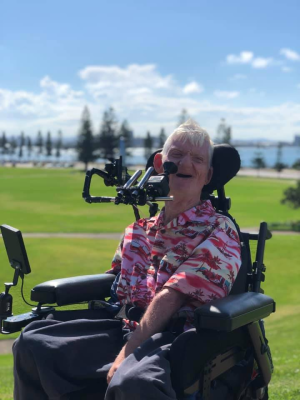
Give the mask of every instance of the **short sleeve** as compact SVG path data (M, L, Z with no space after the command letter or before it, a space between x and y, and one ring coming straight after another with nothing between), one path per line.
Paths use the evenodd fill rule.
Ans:
M196 300L202 303L205 303L215 299L224 297L228 295L235 280L241 264L241 254L239 238L235 227L232 221L223 215L218 216L216 227L206 239L194 249L189 258L181 264L165 284L164 287L170 287L190 297L190 300Z
M122 252L124 240L124 235L123 235L115 253L112 260L111 269L108 270L104 273L107 273L117 275L121 270Z

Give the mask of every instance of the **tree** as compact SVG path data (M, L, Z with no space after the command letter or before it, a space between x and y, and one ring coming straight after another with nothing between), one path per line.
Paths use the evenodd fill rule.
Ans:
M25 144L25 139L24 132L21 132L20 136L19 145L19 158L20 160L23 156L23 147Z
M149 131L148 131L144 140L144 151L145 159L148 160L152 153L153 144L153 140Z
M46 154L47 157L50 157L52 154L52 144L51 133L52 132L48 131L45 144Z
M229 144L231 143L232 133L232 129L229 125L224 133L223 139L223 143Z
M255 156L251 161L254 168L257 169L257 176L259 176L259 173L260 169L266 168L266 164L262 153L261 151L257 151L255 154ZM259 149L259 146L258 147Z
M126 151L126 156L131 156L131 152L128 150L131 146L132 148L132 141L133 133L127 121L128 120L124 120L121 125L118 136L124 138Z
M166 138L165 129L163 128L161 128L158 138L159 140L159 146L157 147L162 148L166 140Z
M278 178L280 173L285 167L286 169L287 165L282 162L282 147L283 145L280 141L277 146L277 156L276 161L274 165L274 169L278 172Z
M82 114L78 136L78 139L76 149L78 153L78 159L85 164L85 171L88 167L88 163L93 161L96 157L94 153L95 145L95 141L92 129L92 125L89 111L87 107L85 107Z
M0 140L0 148L2 149L2 153L5 154L7 153L8 147L8 142L6 138L6 133L4 132L2 132L2 136Z
M114 151L117 146L117 139L116 135L117 131L117 122L114 110L111 106L107 111L104 112L101 126L98 138L98 143L100 150L101 156L106 159L114 159Z
M56 152L55 153L56 158L58 158L59 159L61 155L62 141L62 133L60 129L58 132L58 134L57 139L55 145Z
M298 180L297 183L296 187L290 187L285 190L283 194L284 194L284 198L281 201L282 204L286 204L286 203L290 206L295 209L300 208L300 180Z
M223 143L230 144L231 142L232 134L231 127L227 125L225 120L226 119L222 118L217 128L217 133L216 142L219 143Z
M38 149L38 154L40 154L40 156L43 152L43 142L44 144L42 133L41 131L38 131L36 140L35 144Z
M30 137L28 136L27 135L26 141L27 149L27 153L29 158L31 157L32 147L32 142Z
M15 151L17 147L17 142L14 136L10 139L10 154L13 155L15 154Z
M293 163L292 167L293 169L300 170L300 159L298 159Z
M187 110L183 108L181 112L181 113L178 118L178 122L177 126L179 126L186 122L190 117L189 116Z

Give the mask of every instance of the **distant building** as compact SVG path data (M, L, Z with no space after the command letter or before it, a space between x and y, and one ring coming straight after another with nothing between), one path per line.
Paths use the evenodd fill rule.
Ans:
M294 138L294 143L292 143L296 146L300 146L300 135L295 135Z

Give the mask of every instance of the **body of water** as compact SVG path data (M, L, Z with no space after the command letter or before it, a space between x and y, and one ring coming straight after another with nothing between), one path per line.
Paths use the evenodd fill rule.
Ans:
M277 161L278 147L264 147L258 148L254 146L252 147L236 147L239 153L241 158L242 167L248 168L249 167L253 167L252 161L254 157L256 157L258 152L262 156L268 168L273 168ZM300 159L300 146L286 146L281 148L281 162L285 164L290 168L296 160Z
M247 168L253 167L252 160L256 157L258 152L264 160L268 168L273 168L273 167L277 160L277 154L278 150L277 147L262 147L258 148L255 146L251 147L236 147L240 155L242 167ZM282 147L281 154L281 162L285 164L289 167L298 159L300 159L300 146L286 146ZM141 165L145 164L144 149L142 148L137 148L133 150L134 157L127 157L126 161L128 165Z
M48 157L43 154L38 154L34 151L30 154L24 149L22 158L18 158L18 152L12 155L4 154L0 154L0 162L21 162L50 163L63 163L67 165L73 164L77 162L77 154L76 150L71 148L66 150L61 150L61 156L58 158L53 155ZM261 147L259 148L254 146L252 147L236 147L239 153L241 158L242 167L247 168L253 167L252 161L254 157L256 157L258 152L262 156L268 168L273 168L273 167L277 160L277 154L278 150L277 147ZM281 162L285 164L289 167L298 159L300 159L300 146L284 146L281 151ZM144 155L144 148L135 148L131 150L132 156L126 158L126 165L144 165L146 162ZM103 162L104 160L99 159L95 162Z

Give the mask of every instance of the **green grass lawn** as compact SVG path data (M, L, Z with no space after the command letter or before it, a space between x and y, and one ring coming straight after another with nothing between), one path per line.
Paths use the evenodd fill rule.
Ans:
M299 210L295 210L279 203L283 196L283 191L288 187L296 184L292 181L277 179L270 179L251 177L237 177L226 185L226 194L232 198L232 207L230 211L241 227L256 227L261 221L272 222L282 222L296 220L300 220L300 215Z
M287 400L292 400L300 398L300 383L299 374L300 358L299 339L300 319L299 290L300 273L299 264L299 255L300 235L283 236L277 235L267 242L266 249L265 263L267 267L266 281L263 285L265 292L276 300L278 311L266 320L266 329L274 360L275 370L270 386L270 399ZM32 273L26 277L25 290L25 296L28 301L30 288L36 284L55 277L63 277L102 272L109 267L111 257L117 245L117 241L100 240L60 239L26 239L26 245L32 269ZM10 399L12 391L12 356L0 355L1 379L5 382L0 391L0 399ZM8 264L4 252L0 252L0 263L2 267L0 273L0 282L11 280L12 270ZM19 294L20 285L12 291L15 303L14 307L15 313L28 311L29 307L23 304Z
M1 195L0 222L15 226L25 232L121 232L133 219L133 212L131 207L111 204L87 204L82 198L82 192L85 174L79 171L68 169L60 170L0 168ZM105 186L101 178L95 176L92 181L91 194L97 196L116 196L115 188Z
M13 398L13 372L12 374L13 362L12 355L8 354L4 354L6 355L0 355L0 375L1 379L0 394L0 400L12 400Z
M90 206L80 198L85 174L72 170L57 170L0 168L1 189L0 196L0 224L4 223L17 227L24 232L120 232L133 220L132 207L96 204ZM284 236L279 235L267 242L265 262L267 267L266 280L264 286L265 292L274 298L277 304L277 312L266 320L267 336L269 340L274 360L275 370L270 386L270 399L289 400L300 399L300 352L298 342L300 323L299 289L300 271L299 267L300 235ZM26 238L25 243L32 271L25 279L25 299L30 300L30 289L36 284L50 279L87 274L101 273L108 268L117 244L117 240L73 239L36 239ZM255 227L263 220L269 222L294 220L299 218L299 210L293 210L279 203L284 189L293 183L285 180L242 177L237 177L227 185L227 195L232 198L232 212L241 227ZM0 400L12 399L12 355L0 355L0 369L1 375ZM10 267L0 238L0 283L11 281L14 270ZM105 188L100 178L94 177L92 195L115 196L115 188ZM10 290L14 297L14 314L25 312L31 309L21 301L19 286ZM147 209L143 207L143 214L147 217ZM8 338L0 335L0 339Z
M24 241L32 272L25 276L24 285L24 292L26 300L29 301L30 297L30 289L38 283L56 278L63 278L73 276L96 274L101 273L110 268L111 259L118 245L118 240L73 239L62 239L54 238L48 239L44 238L38 239L26 238ZM0 284L12 281L14 270L10 267L6 253L3 248L1 237L0 266L1 264L0 277ZM15 313L28 312L28 306L24 304L20 295L21 279L18 286L11 288L10 292L14 298L14 306ZM0 335L0 339L7 338Z
M274 375L270 385L270 399L291 400L300 399L300 352L299 343L300 321L300 298L299 293L300 271L299 265L300 253L300 235L284 236L279 235L274 237L267 243L266 252L266 264L267 268L266 277L266 283L263 285L267 293L275 299L277 308L276 313L266 320L266 329L272 352L275 369Z
M5 223L17 227L24 232L120 232L134 219L131 206L107 204L89 204L84 202L81 196L85 174L75 170L59 170L2 168L0 170L1 193L0 224ZM279 203L283 192L293 182L279 179L268 179L252 177L237 177L227 184L226 194L232 198L232 212L241 227L251 227L256 226L263 220L269 222L286 221L299 219L299 212ZM91 194L99 196L116 196L115 188L105 186L101 178L94 176L92 183ZM142 216L148 216L148 207L140 207Z

